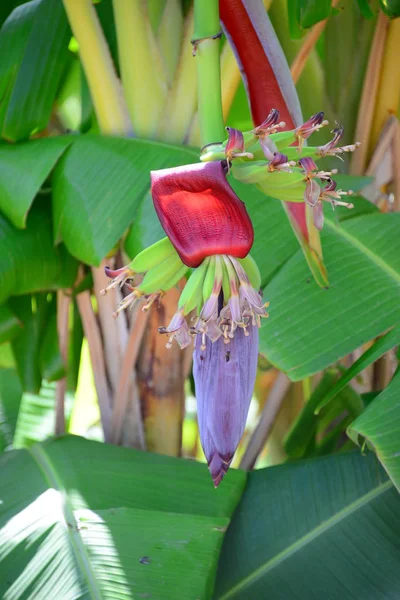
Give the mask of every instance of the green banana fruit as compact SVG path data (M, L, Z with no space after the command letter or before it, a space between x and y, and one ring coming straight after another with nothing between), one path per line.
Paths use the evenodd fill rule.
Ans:
M208 265L207 271L204 279L202 291L203 301L205 303L211 295L212 293L214 282L216 275L217 267L217 263L220 264L220 257L212 256Z
M136 256L130 264L129 267L136 273L144 273L155 267L166 259L175 255L179 257L174 247L168 237L165 237L151 246L145 249Z
M166 291L174 286L178 282L180 278L184 276L188 269L187 265L184 265L178 255L166 258L166 259L149 270L141 283L137 288L138 291L144 294L149 294L161 291Z
M281 131L270 135L269 137L275 144L278 150L281 151L282 149L296 141L296 139L293 129L288 131Z
M226 268L223 269L223 274L222 287L224 299L224 304L228 303L229 300L231 296L231 292L229 276L228 272Z
M246 273L253 288L258 292L261 286L261 277L260 272L256 263L249 253L244 259L238 259L239 262L243 267Z
M178 303L178 309L184 308L184 313L185 315L191 312L198 304L202 302L202 294L203 284L210 260L210 258L206 258L201 264L201 265L194 270L190 276L180 296Z

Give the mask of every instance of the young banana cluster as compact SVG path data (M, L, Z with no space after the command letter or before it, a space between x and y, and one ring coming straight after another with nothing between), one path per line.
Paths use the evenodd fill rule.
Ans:
M225 156L229 161L232 175L241 182L256 185L267 195L287 202L296 203L306 202L313 208L314 224L320 230L323 225L323 202L329 202L333 208L338 205L352 208L353 204L341 201L341 197L353 193L336 190L336 184L332 177L338 170L320 171L315 161L326 156L339 156L347 152L353 152L360 143L344 146L338 145L343 134L343 128L338 125L332 132L334 137L324 146L305 146L304 141L320 128L328 124L322 112L315 114L306 122L294 130L286 131L278 131L286 125L279 121L279 111L273 109L263 123L252 131L244 133L228 128L229 139L219 147L214 147L200 157L205 161Z

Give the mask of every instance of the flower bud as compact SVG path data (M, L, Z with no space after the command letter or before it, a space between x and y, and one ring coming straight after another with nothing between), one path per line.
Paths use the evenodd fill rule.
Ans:
M258 327L250 326L247 331L239 329L227 345L223 337L212 343L207 337L205 348L202 344L201 337L197 336L195 344L193 372L195 383L200 438L214 484L217 488L229 467L244 430L253 391L256 374L258 353Z

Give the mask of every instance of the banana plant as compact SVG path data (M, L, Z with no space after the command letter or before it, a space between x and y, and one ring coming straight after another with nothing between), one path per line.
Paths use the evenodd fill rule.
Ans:
M396 593L398 526L386 529L386 516L398 510L399 467L396 350L399 344L399 183L397 174L400 85L397 78L398 22L395 2L296 2L249 0L113 0L9 1L0 10L0 249L0 446L2 450L0 589L4 597L132 597L187 598L312 597L316 589L363 598ZM182 454L208 462L207 466L161 456ZM109 442L105 444L70 436L67 432Z

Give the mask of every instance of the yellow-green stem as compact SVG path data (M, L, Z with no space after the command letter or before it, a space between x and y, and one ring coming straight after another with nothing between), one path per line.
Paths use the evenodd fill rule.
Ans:
M167 89L165 75L163 71L160 53L143 3L138 0L113 0L113 6L117 33L119 60L123 85L126 99L135 134L141 137L153 137L157 129L159 120L165 104Z
M194 0L195 28L193 38L198 80L198 107L202 146L220 142L224 139L225 135L222 110L221 93L220 50L220 30L218 0Z
M78 42L80 57L88 82L96 114L101 131L106 134L125 135L131 133L131 127L125 105L119 80L118 80L109 50L95 10L91 0L62 0L74 35Z
M180 55L182 38L184 25L184 22L180 0L167 0L160 24L157 31L157 41L163 61L169 84L173 81L177 67Z
M172 88L169 94L165 111L157 135L158 138L172 143L183 143L186 137L195 113L197 105L197 79L195 67L190 44L192 36L194 19L192 10L186 17L180 58Z

